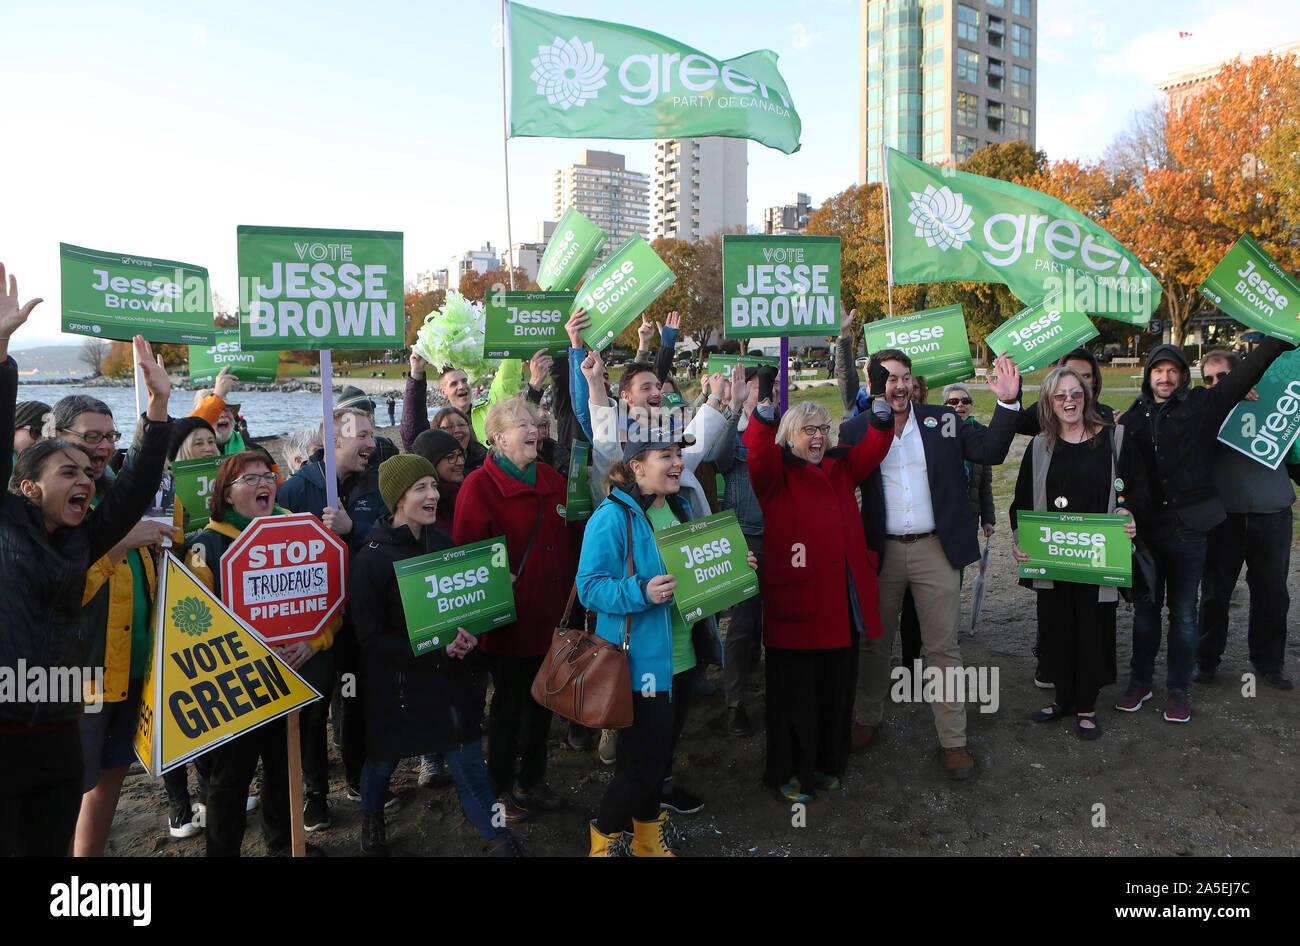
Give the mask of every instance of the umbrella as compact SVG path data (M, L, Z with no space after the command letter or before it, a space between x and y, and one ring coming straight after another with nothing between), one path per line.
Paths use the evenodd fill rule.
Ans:
M986 574L990 558L990 541L987 537L980 561L979 573L972 590L971 607L971 616L969 630L969 636L974 636L975 628L979 618L984 594Z

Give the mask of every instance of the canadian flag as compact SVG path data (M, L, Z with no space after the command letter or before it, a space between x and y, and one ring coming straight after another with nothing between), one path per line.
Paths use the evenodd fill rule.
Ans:
M1190 37L1193 36L1193 32L1183 31L1179 31L1178 36L1180 38Z

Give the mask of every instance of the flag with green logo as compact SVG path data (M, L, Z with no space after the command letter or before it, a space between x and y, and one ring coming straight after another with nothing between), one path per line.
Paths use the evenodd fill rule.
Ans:
M1223 422L1217 441L1275 470L1285 460L1290 463L1298 462L1289 455L1300 436L1300 350L1284 353L1272 363L1255 388L1259 399L1254 401L1241 400Z
M718 59L663 35L625 25L584 18L560 16L510 2L508 28L510 75L508 83L510 136L519 137L639 139L717 136L752 139L787 154L799 150L801 123L772 50L760 50L727 60Z
M1248 234L1243 234L1216 267L1198 291L1231 317L1266 334L1300 345L1300 323L1297 319L1300 308L1300 285Z
M1060 292L1069 311L1099 315L1134 325L1147 325L1161 299L1160 284L1130 251L1098 224L1057 199L1017 184L926 164L890 149L886 159L891 241L891 281L895 284L966 281L1002 283L1025 304L1033 306Z

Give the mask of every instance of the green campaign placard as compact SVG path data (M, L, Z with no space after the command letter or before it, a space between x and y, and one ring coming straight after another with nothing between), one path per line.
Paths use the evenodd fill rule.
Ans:
M705 373L710 374L721 372L729 376L735 364L742 364L746 366L779 368L779 357L729 355L710 353L707 359Z
M554 355L566 354L569 342L564 328L575 297L574 292L506 292L489 293L485 312L484 357L529 359L541 348Z
M191 381L203 384L211 383L220 371L229 366L229 374L244 382L275 382L279 366L279 353L272 351L244 352L241 347L239 327L216 328L214 342L211 346L189 345L188 362Z
M516 616L513 590L504 538L493 538L393 563L413 652L418 655L445 647L455 639L458 626L475 635L513 622Z
M213 484L225 456L190 460L180 460L173 462L171 470L175 482L176 498L186 513L185 529L187 533L206 527L209 520L209 501Z
M1199 291L1229 316L1268 335L1300 345L1300 285L1248 234L1243 234L1211 273Z
M582 283L574 304L586 310L592 324L582 332L583 339L590 349L602 350L656 298L676 280L676 276L640 234L634 234Z
M748 548L734 512L729 510L654 533L655 539L668 573L674 576L678 583L673 595L674 606L684 622L689 625L759 593L758 577L747 561Z
M403 236L401 232L334 230L247 226L236 228L240 290L241 345L243 350L397 349L404 348Z
M840 325L840 238L819 236L775 236L723 235L724 336L734 338L838 334Z
M539 264L537 284L544 291L570 291L575 289L607 240L605 232L573 207L569 207L557 224Z
M1019 567L1019 578L1057 580L1088 584L1130 587L1132 582L1132 542L1123 529L1129 517L1116 514L1064 514L1022 511L1017 514L1017 531L1020 550L1031 559Z
M890 317L865 324L864 332L868 352L890 349L900 349L912 360L911 373L913 377L924 377L931 388L974 377L975 373L963 311L961 305L953 305L900 316Z
M1218 434L1218 441L1272 469L1278 468L1300 435L1300 348L1283 354L1272 363L1256 386L1258 401L1240 401L1225 420Z
M589 462L591 447L588 442L575 440L570 451L567 492L564 519L569 522L586 521L593 514L595 506L590 487L590 469Z
M1067 353L1100 333L1085 313L1073 311L1059 304L1062 296L1058 293L1047 301L1023 310L1004 323L986 337L985 344L998 355L1009 354L1022 374L1028 373L1051 364Z
M214 316L207 268L175 261L99 251L60 243L62 315L62 332L126 341L138 334L157 344L213 343Z

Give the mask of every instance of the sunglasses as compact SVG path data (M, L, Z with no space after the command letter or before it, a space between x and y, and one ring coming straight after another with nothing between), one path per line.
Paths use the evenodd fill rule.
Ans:
M973 400L968 397L964 397L960 398L950 398L945 403L949 406L955 407L963 405L968 406L973 404Z
M1204 378L1207 387L1211 387L1226 378L1231 373L1228 371L1219 372L1205 375Z
M1085 396L1085 392L1081 390L1066 393L1062 392L1053 394L1053 399L1060 404L1067 400L1078 401L1084 400Z

